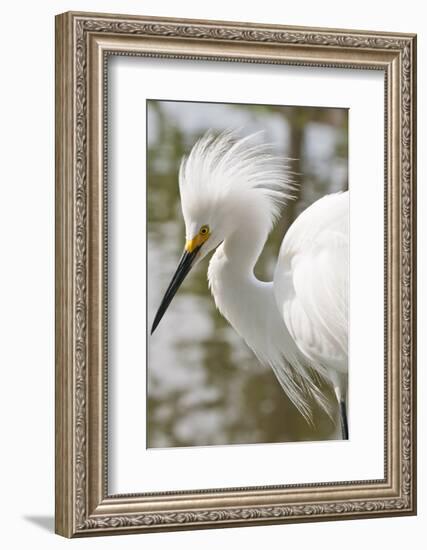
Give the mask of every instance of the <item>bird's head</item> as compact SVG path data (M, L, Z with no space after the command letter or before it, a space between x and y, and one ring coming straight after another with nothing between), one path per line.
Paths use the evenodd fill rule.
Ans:
M153 323L151 333L155 330L175 294L192 267L240 228L242 220L249 220L268 235L280 212L281 207L292 195L294 188L286 160L273 154L270 145L256 143L257 133L238 139L234 132L227 131L218 135L208 132L194 145L189 155L182 160L179 172L179 185L182 210L185 223L186 237L184 251L177 269L165 294Z

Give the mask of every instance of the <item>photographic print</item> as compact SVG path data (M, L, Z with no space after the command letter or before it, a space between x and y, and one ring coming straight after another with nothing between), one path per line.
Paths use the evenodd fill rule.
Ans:
M348 301L349 257L348 109L320 107L168 101L147 99L147 297L148 309L147 364L147 448L334 440L347 439L352 436L348 418Z

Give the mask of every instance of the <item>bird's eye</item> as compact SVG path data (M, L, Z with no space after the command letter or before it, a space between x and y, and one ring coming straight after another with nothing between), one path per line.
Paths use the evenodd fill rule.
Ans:
M206 225L205 225L201 227L199 232L201 236L202 235L207 235L209 231L209 227Z

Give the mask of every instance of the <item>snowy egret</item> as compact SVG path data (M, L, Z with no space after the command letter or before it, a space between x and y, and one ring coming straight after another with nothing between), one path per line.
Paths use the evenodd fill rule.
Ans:
M253 144L254 134L238 139L233 132L224 132L218 135L208 132L193 147L189 155L182 160L179 172L179 186L186 231L186 241L183 254L154 319L151 334L155 330L177 291L190 270L210 252L215 250L208 267L208 281L217 308L246 342L261 362L271 367L283 389L308 422L312 422L312 398L331 415L334 407L325 396L324 383L333 386L340 413L342 439L348 439L346 403L348 352L348 273L349 205L348 192L334 193L320 198L299 215L283 237L273 282L262 282L255 277L254 268L272 228L279 217L282 205L291 200L295 186L290 177L287 162L272 153L268 145Z

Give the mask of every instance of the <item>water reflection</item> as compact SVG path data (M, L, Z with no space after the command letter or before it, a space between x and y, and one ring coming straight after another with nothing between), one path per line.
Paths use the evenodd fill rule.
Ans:
M154 336L149 339L148 353L147 446L161 447L335 439L339 437L335 425L319 409L315 409L315 426L308 425L282 391L272 371L259 363L243 341L217 311L207 285L206 272L208 259L193 270L174 299ZM303 209L326 193L347 189L347 111L343 109L215 104L180 102L148 101L148 318L150 323L178 262L184 243L184 228L179 199L177 172L181 158L208 128L220 131L229 128L240 128L243 135L259 130L265 131L261 139L274 144L280 154L294 159L292 168L300 185L297 199L286 208L279 223L272 233L256 267L256 275L263 280L272 279L277 255L284 232Z

